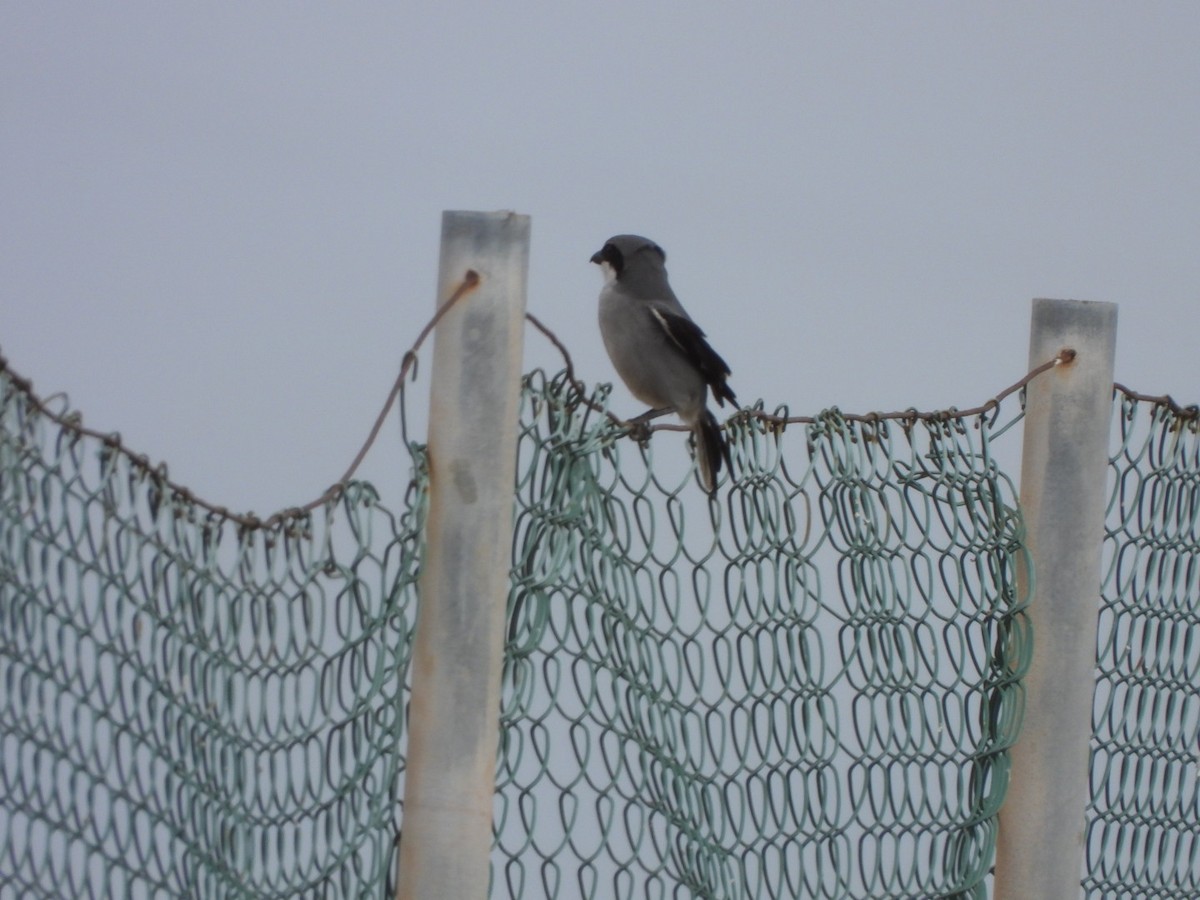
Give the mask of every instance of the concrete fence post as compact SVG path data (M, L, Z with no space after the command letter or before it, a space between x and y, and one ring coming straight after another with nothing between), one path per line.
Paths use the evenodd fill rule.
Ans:
M418 583L419 607L413 654L402 833L397 880L398 900L485 900L488 890L504 625L513 532L514 480L530 229L530 217L511 213L446 212L443 216L437 304L459 297L436 327L432 369L429 433L430 496L425 551Z
M1033 565L1033 593L1029 610L1033 629L1034 657L1026 679L1023 731L1013 749L1009 790L1000 814L994 900L1079 900L1081 888L1097 629L1117 313L1116 304L1042 299L1033 302L1030 353L1031 368L1053 357L1064 347L1074 348L1076 357L1033 380L1027 388L1020 495Z

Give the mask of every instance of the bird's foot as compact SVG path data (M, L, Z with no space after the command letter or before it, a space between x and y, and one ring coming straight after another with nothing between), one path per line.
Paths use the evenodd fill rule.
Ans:
M649 441L651 434L651 427L647 421L637 421L636 419L629 421L627 429L627 434L633 439L640 444L645 444Z
M650 409L628 421L628 432L633 439L642 444L646 443L650 439L651 429L649 423L654 419L671 412L673 407L663 407Z

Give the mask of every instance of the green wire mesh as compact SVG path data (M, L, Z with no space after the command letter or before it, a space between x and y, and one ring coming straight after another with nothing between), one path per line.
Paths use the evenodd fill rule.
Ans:
M7 370L0 379L0 831L0 898L138 898L383 897L394 868L405 678L415 606L416 553L422 494L414 487L399 515L384 510L370 486L354 484L314 514L287 518L270 528L243 531L167 486L163 471L152 470L108 442L51 421Z
M602 414L607 393L534 372L524 381L510 613L495 804L492 897L535 898L986 898L1031 639L1017 574L1027 563L1013 486L996 460L1000 413L866 420L829 411L806 425L747 415L729 423L736 477L711 504L694 481L684 435L665 430L639 446ZM414 482L392 511L367 484L349 484L327 504L252 527L207 508L109 439L82 430L61 399L50 410L0 366L0 897L391 897L402 813L405 709L427 471L414 444ZM1194 415L1122 398L1108 528L1085 887L1091 897L1197 897L1197 766L1200 453Z
M1086 894L1090 898L1144 898L1190 900L1200 896L1200 534L1200 418L1195 407L1187 410L1118 390L1114 412L1115 445L1110 461L1110 496L1105 533L1105 569L1098 632L1098 661L1091 768L1091 802L1088 813Z
M731 425L735 478L710 505L688 472L682 435L660 434L638 452L596 410L605 397L587 398L571 381L534 374L526 382L519 454L514 576L496 809L493 898L984 898L1022 700L1018 683L1032 649L1016 574L1025 557L1013 486L992 457L993 420L982 416L853 421L831 410L803 429L746 417Z

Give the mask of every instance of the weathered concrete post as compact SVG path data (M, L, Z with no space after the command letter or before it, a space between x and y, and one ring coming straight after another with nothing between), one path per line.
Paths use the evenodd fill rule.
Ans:
M1030 352L1031 369L1070 346L1077 356L1033 380L1027 387L1020 496L1028 532L1028 543L1033 563L1033 591L1030 610L1035 654L1026 679L1023 730L1013 749L1010 786L1000 814L994 900L1079 900L1081 890L1097 627L1098 621L1117 310L1116 304L1074 301L1034 300Z
M436 326L432 371L429 437L430 495L425 552L419 578L419 612L413 652L407 763L397 897L401 900L485 900L488 893L494 785L499 723L500 683L513 528L514 480L530 229L530 217L508 213L445 212L443 222L438 297L439 306L457 293L462 295Z

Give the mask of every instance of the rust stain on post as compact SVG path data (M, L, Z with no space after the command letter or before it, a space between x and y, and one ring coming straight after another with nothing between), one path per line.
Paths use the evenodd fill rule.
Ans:
M473 269L468 269L459 285L443 306L449 306L455 303L465 295L478 287L482 280L480 275Z
M1066 347L1059 351L1056 361L1058 367L1066 366L1075 362L1077 355L1077 351L1071 347Z

